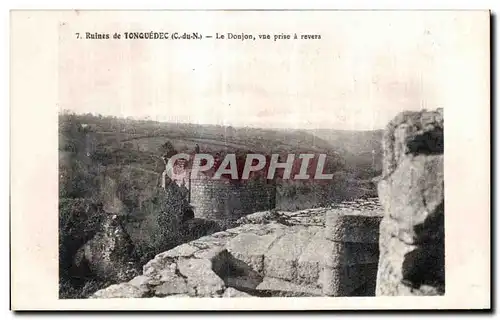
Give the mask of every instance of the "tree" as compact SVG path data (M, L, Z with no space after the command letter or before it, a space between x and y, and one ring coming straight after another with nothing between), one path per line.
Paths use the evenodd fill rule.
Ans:
M176 154L177 154L177 152L174 147L172 143L168 140L160 147L160 152L164 155L165 155L169 158Z

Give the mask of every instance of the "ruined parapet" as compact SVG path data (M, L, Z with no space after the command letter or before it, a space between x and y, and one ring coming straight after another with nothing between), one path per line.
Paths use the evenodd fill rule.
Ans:
M291 212L261 212L246 216L242 221L246 223L230 229L199 238L159 254L143 267L143 274L128 282L111 286L94 294L92 298L151 297L182 296L203 297L257 296L262 297L337 296L369 296L374 294L378 256L378 225L384 213L375 200L370 200L364 205L360 202L352 202L339 205L334 208L320 208ZM325 216L328 221L325 229Z
M335 209L326 212L325 235L328 251L323 260L324 267L320 279L323 294L329 296L352 296L356 295L367 296L373 296L375 287L379 253L378 243L379 239L379 225L383 215L381 211L357 210L343 210Z
M207 177L203 179L192 179L190 187L191 203L194 207L195 217L200 218L214 220L234 220L251 213L258 211L270 210L275 208L276 190L276 185L268 180L264 179L244 180L238 181L227 179L212 179Z
M444 183L443 160L443 113L441 109L433 112L403 112L390 122L384 134L383 146L384 150L383 176L378 185L379 198L385 210L385 215L380 228L380 257L376 291L376 295L429 295L444 294Z
M167 157L164 156L165 169L162 174L161 179L161 187L166 190L172 185L177 186L194 211L194 217L197 218L211 220L236 220L241 217L257 211L274 209L276 206L276 182L260 176L253 176L249 179L236 179L225 176L218 177L214 177L216 170L212 168L206 171L200 172L192 171L192 164L184 159L179 159L172 165Z

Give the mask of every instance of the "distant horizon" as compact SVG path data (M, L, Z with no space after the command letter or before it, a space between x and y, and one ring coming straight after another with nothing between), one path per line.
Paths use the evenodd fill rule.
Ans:
M385 129L384 127L375 129L347 129L329 128L323 127L311 128L289 127L262 126L256 125L234 124L201 123L189 122L166 120L162 120L154 119L148 116L144 117L131 116L127 116L111 114L105 114L97 112L78 112L68 109L58 111L59 115L71 114L80 116L84 116L89 114L95 117L101 116L104 117L113 117L118 119L134 121L146 121L169 124L183 124L188 125L211 126L229 127L238 128L250 128L254 129L277 130L307 130L305 131L324 130L341 131L348 132L369 132L382 131Z

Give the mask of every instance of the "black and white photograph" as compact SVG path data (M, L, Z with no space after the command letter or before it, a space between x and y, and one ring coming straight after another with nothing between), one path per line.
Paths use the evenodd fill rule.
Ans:
M53 81L51 97L56 99L44 137L50 135L50 158L39 153L27 160L49 165L29 181L41 181L43 173L57 179L24 192L41 192L37 199L50 202L50 246L50 277L54 305L123 309L197 309L196 298L208 298L202 308L243 308L248 300L250 310L329 308L329 298L362 298L360 308L374 308L376 301L391 310L393 297L406 297L397 308L424 308L436 301L459 308L468 291L481 293L471 304L489 296L488 246L475 250L459 268L470 247L461 245L460 237L477 237L477 248L483 242L490 210L483 206L472 212L464 212L473 206L460 202L471 189L482 196L467 195L468 201L484 199L480 172L468 181L459 176L460 161L472 165L474 160L456 155L470 149L472 133L481 136L489 126L489 63L489 11L319 11L295 10L269 11L233 10L99 11L73 10L48 13L23 11L13 13L13 31L25 39L36 21L49 21L55 55L46 61L58 81ZM18 207L27 223L20 229L32 242L46 234L33 231L43 222L21 208L40 205L36 200ZM457 279L466 277L476 262L481 270L457 287ZM458 108L472 102L479 111L469 116ZM29 122L45 124L41 110L31 116ZM27 290L27 282L19 279L19 295ZM330 308L343 309L341 300L337 300ZM483 148L469 154L480 158ZM407 300L423 296L434 300ZM470 235L460 234L469 227Z

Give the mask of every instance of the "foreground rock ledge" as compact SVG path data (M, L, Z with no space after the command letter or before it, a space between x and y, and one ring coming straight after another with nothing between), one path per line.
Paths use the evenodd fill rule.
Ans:
M98 291L90 298L198 297L245 297L252 296L263 297L280 296L284 297L317 296L374 295L378 254L378 223L383 215L376 198L353 203L341 204L333 208L312 209L295 212L260 212L242 218L243 225L194 240L157 255L143 267L143 274L126 283L117 284ZM337 228L329 227L329 221L341 221ZM353 220L354 226L346 223Z

